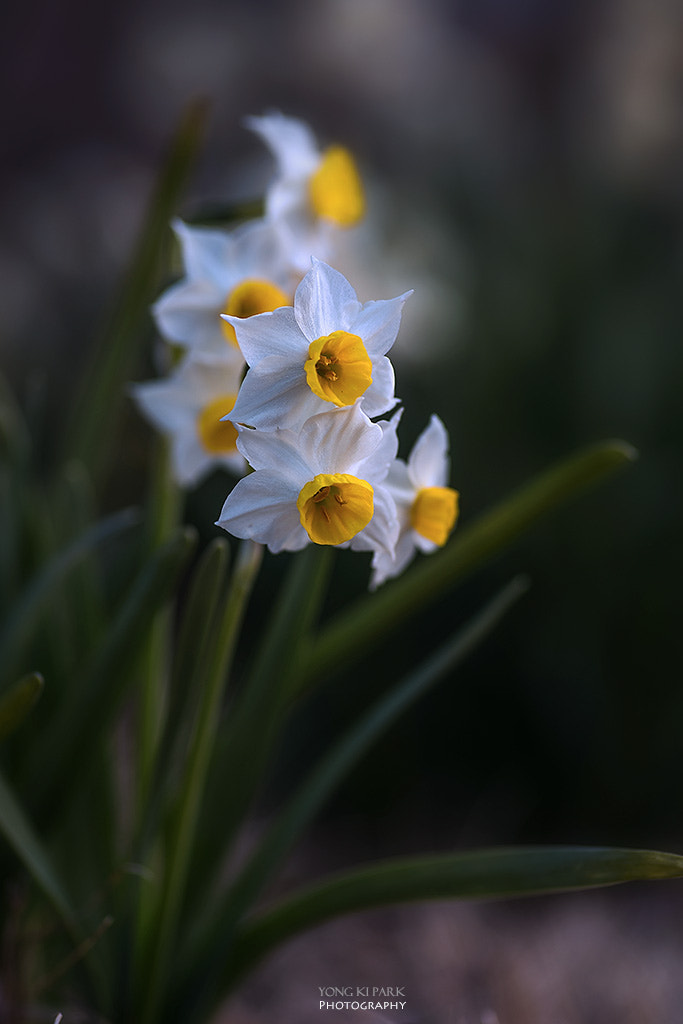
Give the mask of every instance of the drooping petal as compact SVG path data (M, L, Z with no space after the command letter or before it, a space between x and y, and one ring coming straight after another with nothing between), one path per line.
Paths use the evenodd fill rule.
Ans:
M217 525L236 536L266 544L274 554L284 550L294 551L302 548L310 541L301 524L296 504L297 492L285 483L280 475L270 470L260 470L238 481L224 503Z
M312 267L300 283L295 293L294 304L295 316L301 330L309 342L339 330L348 330L361 307L354 290L344 276L320 260L314 260Z

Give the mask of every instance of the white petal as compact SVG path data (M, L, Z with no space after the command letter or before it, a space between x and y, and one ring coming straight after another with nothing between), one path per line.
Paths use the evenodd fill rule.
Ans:
M297 326L292 307L282 307L272 312L267 312L244 318L229 316L224 317L234 328L240 348L245 359L250 366L254 366L263 359L272 356L288 356L293 359L299 358L302 366L308 355L308 343Z
M357 403L351 407L335 408L309 418L303 425L299 438L300 449L304 460L314 469L314 475L321 473L345 473L361 476L355 469L372 454L382 442L383 432L379 425L371 423Z
M187 276L190 280L207 283L220 293L222 290L226 296L231 278L234 274L233 266L235 250L233 232L212 228L190 226L179 220L174 220L173 227L181 245L183 261Z
M207 282L182 280L164 292L153 306L152 311L158 328L161 334L168 339L184 346L201 348L211 351L219 351L227 342L222 329L219 315L226 297L219 295L213 285Z
M396 543L398 539L399 529L395 505L388 491L380 486L374 486L373 491L374 510L372 518L366 527L351 540L351 547L355 550L370 550L383 552L393 558Z
M298 550L307 544L309 539L301 524L296 503L298 493L286 485L278 474L268 470L261 470L239 480L224 503L217 525L236 536L266 544L275 553L284 550Z
M398 400L394 394L395 382L395 376L393 366L387 356L380 356L373 361L372 372L372 383L362 396L361 402L364 412L371 417L381 415L391 410L396 404Z
M390 466L388 473L382 482L393 498L396 505L401 535L406 532L411 530L410 515L416 492L408 473L406 462L397 458Z
M313 257L327 260L334 250L334 244L340 229L330 221L315 217L310 207L307 188L299 187L297 183L283 182L274 186L268 195L267 202L268 215L274 218L274 226L280 234L289 259L301 274L310 270Z
M399 409L389 421L382 421L377 424L382 430L382 436L380 442L373 452L357 466L358 474L372 483L384 482L389 470L396 460L398 445L397 429L403 410Z
M370 583L370 590L374 590L388 579L400 575L413 559L416 553L416 548L410 533L404 533L398 539L393 560L386 552L377 551L373 557L372 564L373 572Z
M418 438L408 459L408 470L411 478L417 489L428 487L441 487L446 486L449 474L449 464L448 453L449 441L446 429L442 421L433 414L428 425Z
M185 487L192 487L210 470L212 463L212 456L203 448L195 431L186 431L174 437L172 445L172 459L174 474L178 482Z
M296 319L303 333L310 342L338 330L346 330L356 317L360 307L354 290L343 275L319 260L314 260L312 267L300 283L295 294L294 307Z
M411 531L414 543L421 552L425 554L431 554L438 550L439 545L432 541L424 537L417 532L418 531Z
M287 483L292 491L298 494L303 485L315 475L300 454L297 434L287 430L278 430L271 432L241 428L239 432L237 446L255 471L273 470Z
M151 381L130 386L130 393L143 414L159 429L169 434L186 428L193 418L194 399L177 382L173 377L165 380Z
M285 116L277 111L263 116L252 116L245 119L246 125L263 139L273 153L278 163L278 171L285 176L310 175L321 160L315 137L309 126L300 120Z
M362 338L366 349L371 358L386 354L394 343L400 327L402 309L405 301L413 292L409 291L401 296L388 300L379 300L365 303L352 324L350 330Z
M198 353L193 350L187 355L176 373L176 380L193 395L198 411L213 399L238 392L245 365L240 352L234 345L224 343L219 357Z
M309 416L316 414L325 403L311 391L307 384L302 364L292 364L288 359L272 356L248 370L243 382L231 417L233 421L269 431L279 428L298 429Z

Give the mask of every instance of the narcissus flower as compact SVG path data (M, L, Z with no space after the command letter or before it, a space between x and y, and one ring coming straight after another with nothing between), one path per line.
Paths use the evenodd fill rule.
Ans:
M439 418L433 414L427 427L417 439L407 462L397 459L390 468L385 484L395 502L399 524L399 535L393 556L377 549L373 555L371 589L375 588L389 578L399 575L415 556L417 549L428 554L445 544L456 522L458 514L458 492L447 486L449 474L448 441L447 431Z
M299 276L288 259L281 237L272 225L263 220L251 222L232 231L189 226L177 219L172 225L180 243L185 276L163 293L153 307L153 313L158 327L163 336L171 341L205 355L222 357L227 344L236 347L234 329L219 316L224 312L239 318L289 305Z
M308 266L311 254L324 259L329 253L335 229L351 227L363 218L365 211L365 196L359 173L352 155L346 148L336 145L320 150L313 132L304 122L278 113L272 113L264 116L248 118L246 123L270 148L277 162L277 174L266 195L266 215L281 232L291 256L302 270Z
M356 404L348 408L335 408L309 418L298 433L284 429L268 432L240 427L237 446L255 471L238 481L226 500L217 524L236 536L265 543L272 552L299 550L311 542L323 545L346 545L358 536L364 536L370 549L384 552L391 559L398 530L394 502L382 484L397 450L396 421L373 424Z
M223 318L234 327L240 348L249 366L232 417L235 422L271 431L279 427L297 430L308 417L330 408L351 406L359 399L363 411L370 417L381 415L396 405L393 368L386 355L398 333L403 305L410 292L393 299L360 303L353 288L341 274L320 261L316 261L296 289L293 306L241 320L226 314Z
M205 362L190 356L167 378L134 385L130 390L142 413L163 433L170 438L172 465L175 478L182 486L193 486L207 473L218 466L223 466L240 475L247 468L244 459L237 448L237 430L226 417L232 410L240 383L241 361L229 358L222 361Z

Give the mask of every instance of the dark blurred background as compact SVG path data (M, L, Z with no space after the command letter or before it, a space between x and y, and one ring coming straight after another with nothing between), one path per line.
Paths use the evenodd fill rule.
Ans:
M287 3L142 0L95 6L79 0L18 4L0 40L4 87L0 205L0 340L3 364L25 401L42 388L50 415L58 417L126 262L165 146L187 99L205 93L213 102L207 140L181 214L191 217L203 204L259 195L272 165L241 119L274 108L310 121L322 141L342 141L358 154L371 194L372 238L343 265L363 300L416 289L395 351L404 455L434 410L444 419L452 438L453 483L461 492L463 524L525 479L586 442L620 436L641 450L639 464L561 512L441 605L393 648L297 717L286 762L293 778L356 711L519 571L528 572L533 588L481 651L399 725L345 786L328 814L384 852L473 843L556 840L674 845L683 834L683 681L681 677L682 335L681 300L683 183L683 7L674 0L459 0L293 0ZM215 476L192 499L189 510L209 536L227 484ZM337 596L367 585L367 563L342 554ZM141 422L132 428L147 447L150 433Z

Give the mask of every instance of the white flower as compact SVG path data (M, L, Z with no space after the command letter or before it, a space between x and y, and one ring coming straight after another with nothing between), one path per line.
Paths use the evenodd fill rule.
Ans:
M222 361L205 362L190 356L167 378L134 385L130 390L142 413L170 439L172 464L175 477L182 486L193 486L207 473L218 466L223 466L238 474L243 473L246 467L244 459L236 448L237 431L231 422L225 418L232 410L239 386L242 365L240 359L227 358Z
M287 259L280 236L270 223L263 220L252 221L232 231L190 226L177 219L172 225L180 243L185 276L162 294L152 309L159 331L169 340L205 355L222 357L228 343L236 347L234 331L219 315L226 312L241 318L289 304L299 275Z
M361 220L365 211L365 201L362 183L352 155L343 147L334 145L321 152L311 129L302 121L275 112L264 116L248 118L246 123L271 149L277 164L277 174L266 195L266 215L277 226L285 240L290 256L301 269L305 270L312 255L323 258L328 256L336 228L353 226Z
M456 522L458 513L458 492L447 486L449 468L447 431L439 418L433 414L427 427L417 439L407 463L396 458L384 482L395 502L399 524L399 533L394 555L376 549L372 562L373 573L370 586L374 589L388 579L398 575L407 567L418 549L429 554L445 544ZM353 545L367 548L360 539Z
M316 261L296 289L293 306L241 320L225 316L235 329L240 348L249 366L232 417L234 421L266 430L284 428L297 430L307 418L332 407L351 406L360 397L363 411L371 418L385 413L396 404L393 367L386 355L398 334L402 307L410 292L393 299L360 303L353 289L343 275L320 261Z
M356 404L350 408L335 408L308 419L298 433L287 430L267 432L240 427L237 445L255 471L238 481L226 500L217 524L230 533L266 544L272 552L300 550L311 541L324 545L345 545L353 538L363 534L373 550L381 550L391 557L398 529L394 502L382 484L397 449L395 422L373 425Z

